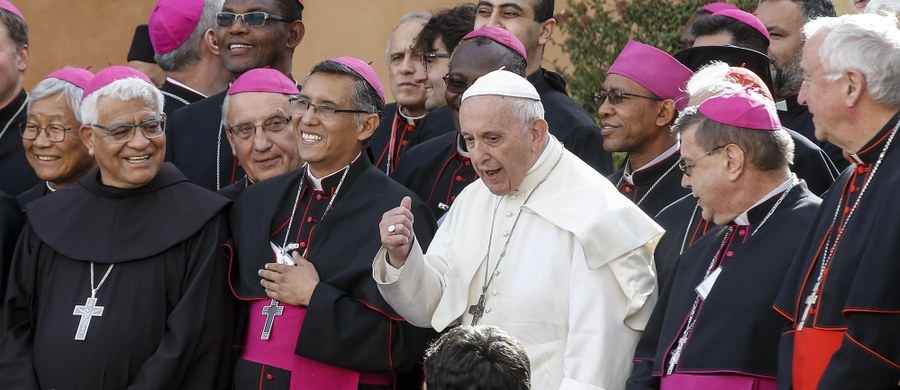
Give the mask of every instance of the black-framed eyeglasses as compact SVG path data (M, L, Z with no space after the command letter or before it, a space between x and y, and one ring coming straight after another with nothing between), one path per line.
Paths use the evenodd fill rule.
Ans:
M270 14L266 12L256 11L241 14L229 12L220 12L216 14L217 25L220 27L229 27L233 25L240 16L243 22L249 26L253 26L257 27L264 26L267 20L273 20L285 22L293 22L290 20L280 16Z
M334 118L336 114L349 113L359 114L366 113L373 113L365 110L349 109L339 109L328 103L314 104L308 100L303 98L294 100L294 106L295 112L301 115L304 115L312 108L321 119L330 119Z
M106 132L107 138L114 143L128 143L134 136L137 128L140 128L145 138L150 139L161 137L165 132L165 125L166 121L165 116L158 118L152 118L137 124L117 124L106 126L95 124L90 124L89 126L98 128Z
M692 160L691 159L691 163L687 163L684 157L680 158L678 162L678 167L686 176L690 177L693 169L696 165L699 160L710 155L716 151L726 147L731 144L725 144L713 148L709 150L700 156Z
M622 103L625 97L632 97L643 98L658 101L665 100L660 98L652 96L647 96L625 92L617 88L613 88L608 91L602 90L593 93L592 97L596 105L601 105L608 97L610 104L615 105Z
M423 53L421 56L421 60L425 71L428 71L429 65L435 61L439 58L447 58L447 59L451 58L451 53L441 53L432 52L428 53Z
M446 86L446 90L452 93L457 94L462 94L470 87L471 83L463 78L455 77L451 77L449 73L442 78L445 82Z
M25 122L20 127L20 133L23 139L31 141L36 140L42 131L46 133L48 139L52 142L56 143L64 141L66 133L74 127L67 128L58 124L51 124L45 127L41 127L37 124L30 122Z
M278 134L287 128L291 122L292 117L288 116L274 116L267 119L261 124L241 123L228 127L228 130L237 138L245 141L251 139L256 133L256 129L260 128L265 132L271 135Z

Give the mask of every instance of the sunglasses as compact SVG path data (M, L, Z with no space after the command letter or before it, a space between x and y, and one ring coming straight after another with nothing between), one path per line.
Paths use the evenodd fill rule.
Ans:
M593 93L592 97L596 105L601 106L606 99L609 99L610 104L615 105L622 103L626 97L632 97L648 99L656 101L662 101L663 99L657 97L640 95L631 93L623 92L622 90L613 88L608 91L602 90Z
M291 20L280 16L274 15L264 12L250 12L241 14L229 12L220 12L216 14L217 25L221 27L229 27L233 25L239 17L247 25L257 27L264 26L267 20L273 20L285 22L291 22Z

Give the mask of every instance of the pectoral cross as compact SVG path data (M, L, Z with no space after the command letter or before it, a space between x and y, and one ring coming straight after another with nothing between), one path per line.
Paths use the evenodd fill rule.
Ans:
M816 282L813 287L810 295L806 298L805 303L804 311L798 324L796 330L801 331L804 327L812 308L816 304L818 297L818 293L820 282Z
M472 326L477 325L477 323L483 315L485 308L485 296L483 292L479 298L476 305L471 305L468 310L468 313L473 315Z
M670 375L673 373L682 352L683 348L686 343L687 339L687 335L685 333L679 340L676 348L671 354L667 370L666 375Z
M96 306L97 298L91 297L87 297L85 305L76 305L72 314L81 316L75 336L75 340L83 341L86 337L86 334L89 328L92 316L102 316L104 308L103 306Z
M261 314L266 316L266 320L261 334L261 340L269 340L271 332L274 322L276 316L283 315L284 307L279 305L279 301L272 299L268 306L263 307Z

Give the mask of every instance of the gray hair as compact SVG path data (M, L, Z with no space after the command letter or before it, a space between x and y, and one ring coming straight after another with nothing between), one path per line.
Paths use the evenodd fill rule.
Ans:
M896 83L900 76L900 31L897 27L897 19L895 15L854 14L837 17L820 18L807 23L803 28L804 37L808 39L821 32L825 35L818 53L825 78L834 81L840 78L843 74L852 69L862 73L866 81L869 94L879 104L892 107L900 105L900 83Z
M200 60L200 45L203 40L203 36L207 30L216 28L216 14L221 11L223 7L224 0L204 0L204 4L201 16L193 31L187 39L177 48L167 53L154 55L157 64L166 72L172 72L182 70L192 65Z
M535 120L544 118L545 111L542 102L538 100L523 98L503 97L504 100L507 100L513 115L516 119L520 120L523 131L527 131Z
M226 128L229 127L228 121L228 117L230 110L230 101L231 95L226 94L222 106L222 114L221 125ZM296 95L290 95L278 94L284 96L287 101L290 102L292 98L296 97Z
M398 28L408 23L414 22L418 22L423 25L427 23L431 18L431 13L423 11L416 11L414 12L410 12L402 16L389 35L387 40L388 44L386 48L386 56L390 56L389 49L390 51L390 43L394 33L395 33Z
M28 111L30 111L32 103L49 97L58 94L62 94L77 120L81 123L81 112L80 112L83 89L69 82L55 78L48 78L41 81L33 88L26 101Z
M164 99L160 90L153 85L143 80L133 77L117 80L101 88L87 96L82 102L80 111L82 124L97 124L99 117L99 109L98 102L100 97L108 97L123 101L127 101L135 99L140 99L153 108L157 114L163 114Z
M384 110L384 101L373 87L360 75L349 67L341 63L331 60L326 60L316 64L306 77L306 79L316 73L320 73L351 76L355 81L353 89L350 96L350 102L354 109L377 114L380 119L381 114ZM362 118L364 114L356 113L353 122L356 126L362 124Z
M756 130L720 123L709 119L700 112L697 106L691 106L682 111L672 126L672 132L680 139L682 133L689 127L696 124L698 126L694 137L698 147L704 150L709 150L726 144L736 144L745 152L751 165L762 172L784 168L792 164L794 157L794 143L789 133L783 128L775 131Z

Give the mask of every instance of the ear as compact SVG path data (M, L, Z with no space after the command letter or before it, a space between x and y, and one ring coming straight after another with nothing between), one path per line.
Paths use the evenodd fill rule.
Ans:
M302 40L305 34L305 24L301 21L296 21L291 24L289 30L289 36L287 42L287 47L294 48L298 46Z
M93 158L95 155L93 146L93 142L94 142L92 129L88 126L84 125L80 128L80 137L83 144L87 147L89 155Z
M529 133L531 137L532 149L536 151L537 150L545 145L547 135L549 131L549 126L545 119L537 119L531 122L531 127Z
M26 71L28 64L28 45L24 45L16 51L16 60L17 70L21 72Z
M358 140L364 143L369 139L370 139L378 127L380 122L379 114L365 114L367 115L360 126L359 131L357 137Z
M555 29L557 22L555 18L551 18L541 23L540 30L540 34L538 38L538 43L543 46L549 41Z
M213 29L209 29L202 35L202 44L211 52L216 55L219 55L219 48L217 44L217 40Z
M736 181L742 174L747 163L745 152L736 144L732 143L723 148L723 152L725 159L726 176L730 182Z
M672 122L677 114L677 112L674 101L670 99L667 99L660 102L658 111L655 123L658 127L668 127Z
M232 151L233 156L237 157L237 154L232 132L226 129L225 133L230 146Z
M867 88L867 83L863 74L856 70L850 70L846 71L846 81L840 80L845 83L843 90L845 94L845 102L848 107L853 107L859 104Z

